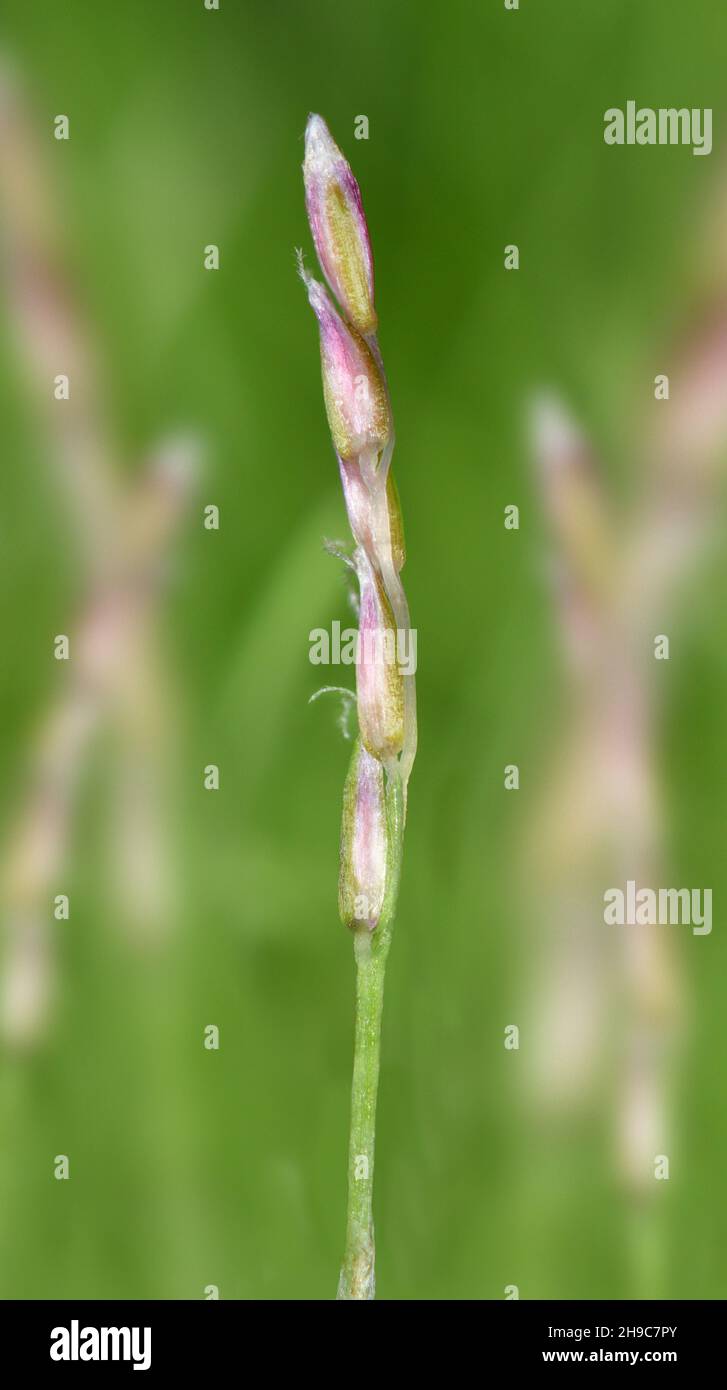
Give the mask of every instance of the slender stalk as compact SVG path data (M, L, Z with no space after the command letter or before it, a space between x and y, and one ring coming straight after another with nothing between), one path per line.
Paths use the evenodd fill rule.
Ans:
M354 938L356 969L355 1034L349 1147L348 1196L346 1243L337 1296L339 1300L373 1300L375 1285L375 1256L373 1210L373 1189L376 1107L380 1064L380 1043L386 957L373 951L371 937L367 927L356 931Z
M348 1164L348 1192L346 1242L337 1295L338 1300L373 1300L375 1293L375 1251L373 1205L376 1111L380 1065L380 1047L386 963L391 941L400 874L403 845L403 788L399 776L393 776L387 784L387 839L388 843L387 890L379 926L373 934L365 927L354 931L354 951L356 967L355 1034Z

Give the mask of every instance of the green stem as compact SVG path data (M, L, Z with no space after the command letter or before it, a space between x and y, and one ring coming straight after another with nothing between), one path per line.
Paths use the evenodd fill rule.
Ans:
M388 843L387 887L381 918L375 933L360 928L353 933L356 970L355 1036L348 1166L348 1195L346 1243L337 1296L338 1300L372 1300L375 1292L375 1254L373 1208L373 1191L376 1109L380 1064L380 1045L386 963L391 940L400 873L403 844L403 790L400 778L396 774L386 783Z

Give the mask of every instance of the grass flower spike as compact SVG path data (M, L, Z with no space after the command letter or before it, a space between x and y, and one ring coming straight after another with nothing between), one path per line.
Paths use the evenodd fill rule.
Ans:
M405 558L401 505L391 469L394 433L388 389L377 339L372 252L359 189L351 169L320 116L311 115L307 126L304 176L307 211L318 259L338 310L324 287L308 274L299 255L299 269L319 326L324 401L355 547L351 563L360 587L359 627L356 669L358 733L345 786L340 854L339 907L342 922L352 930L356 965L355 1039L349 1150L347 1230L337 1298L347 1300L372 1300L375 1289L375 1246L372 1208L375 1128L385 967L391 941L401 864L408 781L416 750L416 711L413 663L402 663L401 653L412 649L408 607L400 577Z

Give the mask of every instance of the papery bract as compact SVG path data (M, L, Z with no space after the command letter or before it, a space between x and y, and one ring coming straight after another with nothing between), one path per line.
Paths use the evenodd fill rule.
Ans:
M404 736L404 690L402 674L398 664L397 635L392 610L379 575L373 568L364 552L358 549L354 557L360 585L359 633L357 657L357 703L359 726L363 742L370 753L385 764L391 764L402 750Z
M307 212L319 262L329 286L349 321L363 335L375 333L377 326L374 298L373 261L368 231L358 184L347 161L333 139L323 118L313 113L308 120L305 143L304 178Z
M354 930L363 927L374 931L381 915L386 885L387 857L387 834L383 771L380 762L371 756L359 738L356 743L344 790L339 882L339 911L343 924Z
M392 433L387 389L380 369L365 340L340 317L322 285L307 274L301 266L301 274L319 325L324 396L329 424L336 453L343 459L353 459L363 454L378 455L385 449Z

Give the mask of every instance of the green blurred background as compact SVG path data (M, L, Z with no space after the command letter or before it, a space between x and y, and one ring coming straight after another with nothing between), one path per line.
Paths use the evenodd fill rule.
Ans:
M58 1004L52 1025L36 1047L4 1050L0 1086L0 1292L3 1297L198 1298L214 1283L224 1299L332 1298L342 1249L352 1035L353 951L335 910L340 798L348 758L331 703L307 703L321 676L308 662L309 629L351 619L340 569L320 542L347 530L321 399L317 336L294 266L295 245L312 257L300 175L307 112L321 111L357 171L374 240L381 339L397 421L396 469L408 536L407 591L419 639L419 752L412 780L400 909L388 973L376 1173L378 1295L394 1299L502 1298L510 1283L525 1297L633 1297L632 1211L610 1169L608 1105L591 1107L575 1124L534 1124L518 1081L526 1050L505 1051L502 1030L521 1016L525 927L518 910L518 836L559 715L561 665L543 562L543 527L522 415L531 390L555 386L591 432L614 499L628 501L637 466L633 426L674 331L689 317L699 207L721 172L727 18L711 0L676 5L525 0L514 14L501 4L227 0L209 14L199 0L126 0L122 6L5 0L0 37L30 93L47 153L70 274L103 348L112 419L130 480L159 435L184 427L203 440L204 470L176 547L158 638L175 704L169 819L178 905L167 935L147 946L125 931L105 867L111 751L102 737L82 779L67 874L71 921L57 924ZM727 1297L724 939L725 550L705 562L668 676L660 736L676 880L714 888L714 933L685 940L680 964L693 1022L679 1077L672 1178L658 1193L657 1297ZM33 732L57 682L51 637L70 628L84 582L7 316L0 327L2 466L2 819L11 828ZM685 148L609 149L602 143L603 111L627 101L715 108L715 153L700 160ZM520 764L521 792L505 794L502 768ZM55 113L70 115L70 142L51 140ZM220 272L203 270L202 247L220 245ZM520 533L503 529L503 507L520 504ZM521 270L504 272L503 247L520 245ZM53 1180L55 1154L70 1155L70 1182ZM203 529L204 504L220 506L220 532ZM220 765L220 791L203 790L203 768ZM202 1046L207 1024L220 1027L219 1052ZM369 118L370 140L353 140L355 116Z

